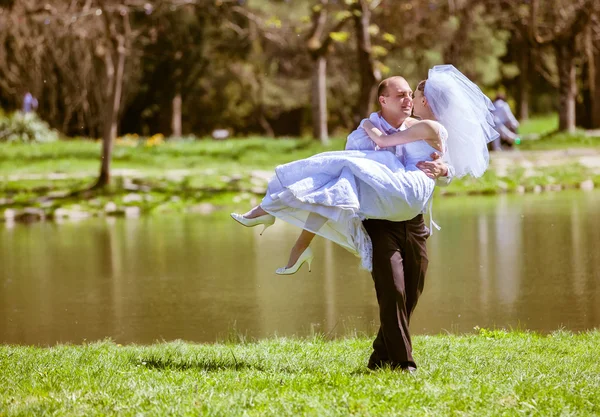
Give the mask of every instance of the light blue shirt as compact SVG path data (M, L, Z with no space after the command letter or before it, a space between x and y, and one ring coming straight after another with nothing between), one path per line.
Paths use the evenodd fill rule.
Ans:
M492 112L499 122L504 125L509 127L511 129L515 130L519 127L519 123L514 116L507 102L499 99L493 102L495 108Z
M365 121L370 120L372 124L387 135L395 133L406 128L404 124L397 129L393 127L381 116L379 112L373 112L368 119L363 119L356 130L353 131L347 138L345 149L348 150L376 150L376 145L370 138L363 127ZM401 148L401 146L397 147L393 146L393 147L380 148L383 150L389 151L397 154L397 148Z
M368 119L363 119L359 125L359 127L348 135L345 150L376 150L376 144L370 138L364 129L363 124ZM383 132L388 135L404 130L407 128L404 123L398 128L394 128L383 118L379 112L373 112L368 118L374 126ZM454 168L442 157L448 168L447 176L438 178L435 185L446 186L451 182L454 175ZM392 152L402 160L402 151L403 145L390 147L382 148L380 149L383 150Z

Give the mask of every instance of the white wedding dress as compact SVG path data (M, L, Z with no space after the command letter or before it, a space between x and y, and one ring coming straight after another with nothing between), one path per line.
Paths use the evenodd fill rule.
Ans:
M424 141L417 141L403 145L401 158L388 151L338 151L322 153L309 158L278 166L275 170L276 174L269 182L267 193L261 204L262 209L278 218L331 240L360 257L362 267L370 271L372 267L372 247L370 239L362 224L364 219L383 219L395 221L409 220L425 211L436 182L415 166L417 162L431 160L431 154L438 151ZM446 144L447 131L442 127L441 137Z

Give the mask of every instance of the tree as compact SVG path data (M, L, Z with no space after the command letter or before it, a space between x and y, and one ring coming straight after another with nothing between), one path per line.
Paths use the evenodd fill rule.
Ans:
M312 14L311 18L312 26L307 37L306 45L313 63L313 70L311 88L311 101L313 132L313 137L319 139L322 144L328 144L327 91L326 81L327 77L327 56L331 50L331 45L336 35L339 40L346 40L346 34L338 34L349 19L350 14L342 14L338 16L338 20L333 28L327 29L328 17L328 0L320 0L317 4L312 7Z
M555 3L553 7L547 7L544 18L550 27L541 33L540 26L539 0L531 0L530 10L529 35L530 40L540 46L548 44L553 48L558 69L559 87L559 131L574 132L576 123L576 107L577 87L576 72L577 38L587 25L590 20L594 0L583 0L567 4Z
M185 100L195 92L195 84L203 75L209 61L206 55L205 45L207 38L207 33L212 26L209 22L213 19L211 7L197 6L190 4L184 4L178 7L173 7L167 2L155 3L156 8L147 5L147 13L137 18L135 24L143 28L141 33L142 39L138 42L141 59L139 66L140 88L134 99L124 110L123 131L138 132L161 132L166 135L181 136L184 130Z
M377 89L377 85L382 79L381 73L377 67L371 43L371 35L370 31L371 23L371 8L376 8L379 3L378 1L372 2L365 0L353 0L350 5L350 9L353 16L356 35L357 55L359 67L360 81L360 92L357 105L357 116L361 119L367 117L373 111L375 104Z
M113 9L109 9L105 0L98 0L101 14L104 22L104 32L107 49L104 54L104 58L107 80L105 94L104 126L103 131L101 165L100 172L97 182L92 188L102 188L110 183L110 165L112 157L112 151L117 134L119 113L121 109L121 105L126 57L131 48L132 38L132 33L130 19L130 12L126 7L122 6Z
M590 22L583 35L583 46L585 59L584 66L587 77L582 84L584 87L584 103L588 105L584 109L587 113L585 116L587 127L594 129L600 128L600 30L600 7L598 3L594 3L594 8L590 17Z

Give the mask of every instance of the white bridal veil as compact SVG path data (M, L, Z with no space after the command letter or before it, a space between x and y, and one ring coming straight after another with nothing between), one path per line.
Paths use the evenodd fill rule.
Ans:
M493 117L491 111L494 107L490 99L472 82L452 65L438 65L429 70L428 77L425 85L424 94L436 118L448 130L447 154L448 162L454 167L456 176L461 177L469 174L475 177L479 177L483 175L488 166L489 158L487 143L496 139L499 135L494 129Z

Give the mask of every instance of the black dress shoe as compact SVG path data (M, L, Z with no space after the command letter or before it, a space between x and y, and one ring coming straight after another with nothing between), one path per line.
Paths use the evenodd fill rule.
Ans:
M417 370L417 368L412 366L406 366L401 368L403 372L407 372L411 374L415 373Z
M378 359L379 360L369 360L367 368L374 371L386 368L389 368L393 370L398 370L403 372L407 372L411 374L417 371L417 368L411 365L404 363L395 363L391 361Z
M385 368L383 367L389 366L389 362L380 359L378 360L369 360L368 365L367 363L367 368L374 371L380 369Z

